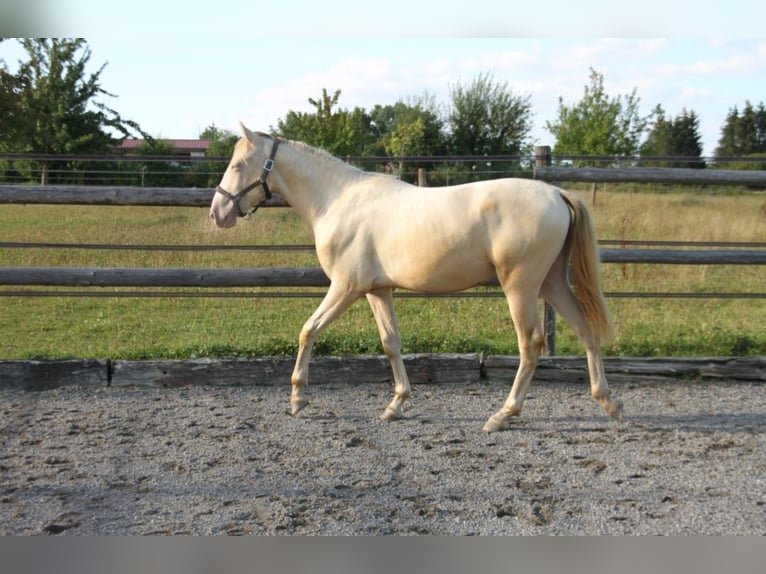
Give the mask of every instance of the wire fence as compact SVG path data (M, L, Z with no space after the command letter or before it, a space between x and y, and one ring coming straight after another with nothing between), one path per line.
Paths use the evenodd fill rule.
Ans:
M39 182L44 174L50 183L87 185L127 185L141 187L163 186L172 187L212 187L225 169L230 157L178 155L137 155L119 154L95 155L0 153L0 183L15 184ZM422 168L433 183L443 185L500 177L534 178L534 165L538 159L534 154L511 155L478 154L427 156L423 155L379 156L347 155L342 160L370 171L395 174L405 181L418 182L418 170ZM614 156L557 155L551 157L551 166L651 167L735 168L741 170L766 170L766 158L747 156L740 157Z

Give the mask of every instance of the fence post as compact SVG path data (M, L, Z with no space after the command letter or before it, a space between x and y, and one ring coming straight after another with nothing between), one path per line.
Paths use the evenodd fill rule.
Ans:
M554 308L546 302L544 302L543 309L542 325L546 346L546 354L549 356L555 356L556 336L556 316ZM538 167L551 166L551 150L550 146L534 146L535 164Z
M423 187L428 187L428 182L427 173L425 168L419 167L417 171L418 186Z

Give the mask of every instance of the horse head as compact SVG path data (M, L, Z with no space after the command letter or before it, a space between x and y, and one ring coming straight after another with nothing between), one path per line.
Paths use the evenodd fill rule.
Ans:
M210 217L217 226L226 228L235 226L238 217L247 217L256 211L271 195L267 180L272 169L279 141L264 133L251 131L240 122L243 137L236 144L229 164L217 188L210 207Z

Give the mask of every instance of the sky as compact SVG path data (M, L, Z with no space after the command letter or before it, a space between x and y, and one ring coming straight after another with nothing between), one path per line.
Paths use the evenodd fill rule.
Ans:
M586 0L557 4L555 0L535 5L479 0L456 12L411 6L402 0L364 6L348 1L280 4L238 0L190 7L190 3L135 1L128 5L101 0L68 0L64 5L51 0L28 0L48 7L33 14L29 34L76 35L85 37L91 50L91 71L103 66L100 85L114 96L104 102L157 138L195 138L209 125L237 132L240 119L251 129L270 130L291 110L313 112L308 100L341 89L340 108L370 108L429 93L440 105L448 106L450 91L458 84L466 85L481 74L490 74L495 82L506 84L514 95L529 96L533 115L532 139L541 146L556 143L544 124L556 119L560 97L567 106L581 100L592 68L603 75L608 96L627 96L635 89L645 116L660 103L670 118L691 109L699 116L704 155L712 155L729 109L766 101L766 36L760 26L766 19L766 9L759 3L739 2L735 14L728 14L724 7L700 8L698 3L642 1L642 15L625 14L627 5ZM14 42L0 43L0 55L10 67L24 54ZM684 31L694 30L694 37L680 36L678 22L684 21ZM23 17L18 30L27 30Z

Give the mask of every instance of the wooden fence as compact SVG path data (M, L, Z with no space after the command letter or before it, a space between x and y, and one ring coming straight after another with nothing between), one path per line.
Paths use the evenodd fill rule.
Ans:
M92 268L0 267L0 286L106 287L325 287L330 283L320 268L242 268L234 269L152 268ZM211 189L152 188L118 187L1 185L0 190L0 204L55 204L207 207L215 192ZM576 168L550 166L550 148L539 147L535 149L536 165L535 178L555 182L610 182L722 184L766 186L766 171L741 171L664 168ZM763 244L753 243L751 248L703 250L657 249L601 249L601 258L603 263L714 265L766 265L766 250L762 249ZM766 293L673 294L669 293L617 293L610 296L766 298ZM550 353L555 353L555 316L548 307L544 320ZM0 295L55 296L60 292L0 291ZM128 292L117 294L110 292L100 294L108 296L164 296L155 292L142 293ZM276 194L265 206L276 207L289 206L284 200ZM454 296L496 296L500 294L466 293ZM282 296L320 296L316 293L289 293ZM4 243L0 247L19 247L23 245ZM163 295L191 295L175 293ZM497 285L496 281L486 285Z

